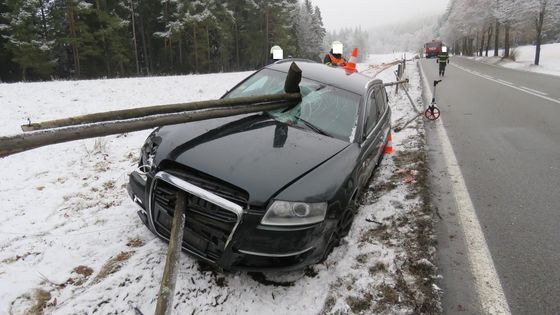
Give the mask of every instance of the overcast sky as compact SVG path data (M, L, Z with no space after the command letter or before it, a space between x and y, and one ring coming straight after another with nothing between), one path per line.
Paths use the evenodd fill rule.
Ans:
M327 30L337 30L344 27L353 27L361 25L363 29L367 29L377 26L397 23L401 21L418 17L422 17L436 13L443 13L447 6L448 0L312 0L313 4L319 6L322 14L324 24Z

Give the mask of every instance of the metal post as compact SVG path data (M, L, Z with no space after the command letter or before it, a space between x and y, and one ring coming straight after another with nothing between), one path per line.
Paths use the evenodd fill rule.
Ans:
M171 314L176 283L178 271L179 260L181 252L183 235L184 231L187 200L187 195L184 191L179 190L176 195L176 201L169 244L164 271L160 287L158 299L156 308L155 315L166 315Z

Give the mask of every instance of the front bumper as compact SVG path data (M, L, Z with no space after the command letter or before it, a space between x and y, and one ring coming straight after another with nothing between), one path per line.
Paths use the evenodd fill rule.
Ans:
M318 262L322 259L329 237L336 224L328 220L321 223L308 226L286 227L262 226L260 222L264 214L264 210L252 209L245 205L238 214L238 219L227 241L220 241L218 237L212 234L213 228L201 230L199 224L195 222L199 216L194 211L190 221L187 213L183 250L212 265L224 270L262 271L297 270ZM150 197L156 182L163 179L148 175L146 179L134 171L129 177L128 190L130 197L143 209L138 212L141 219L154 234L168 242L172 214L168 211L161 211Z

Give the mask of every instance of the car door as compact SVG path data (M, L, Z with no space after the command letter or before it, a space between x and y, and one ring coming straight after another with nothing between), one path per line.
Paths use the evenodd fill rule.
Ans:
M380 161L380 158L383 153L387 138L391 128L391 111L388 105L388 100L387 96L386 91L383 85L377 85L374 87L375 91L375 96L378 109L378 125L377 140L379 140L377 148L378 148L376 155L376 162Z
M361 151L361 168L359 176L359 186L362 187L365 185L372 173L372 172L376 165L380 143L379 136L378 136L380 129L378 125L380 114L380 109L376 97L376 86L372 86L368 91L366 95L366 104L364 113L365 117L365 122L363 125L363 137L360 145Z

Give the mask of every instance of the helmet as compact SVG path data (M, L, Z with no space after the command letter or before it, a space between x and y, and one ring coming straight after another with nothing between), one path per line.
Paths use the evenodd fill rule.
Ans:
M446 46L442 46L441 51L441 52L446 53L447 53L447 49L448 50Z
M272 59L277 60L285 59L283 57L283 51L281 47L279 46L273 46L270 51L271 56L272 54Z
M332 44L332 50L333 54L343 54L343 44L339 41L334 41Z

